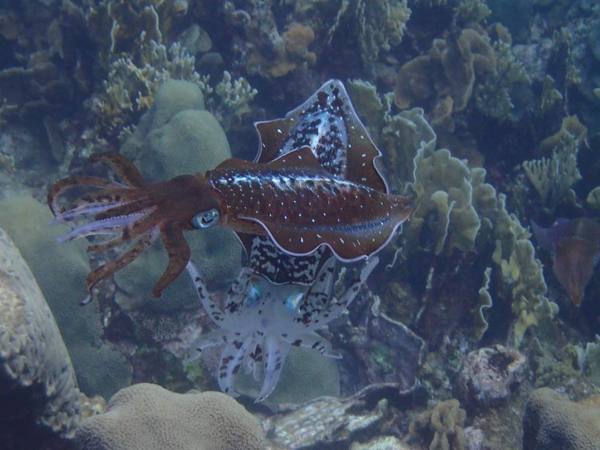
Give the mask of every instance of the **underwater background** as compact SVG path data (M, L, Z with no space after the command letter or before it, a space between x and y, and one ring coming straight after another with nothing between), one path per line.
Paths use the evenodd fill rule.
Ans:
M565 450L600 449L600 235L600 2L591 0L0 0L0 449L393 449L468 450L484 449ZM360 120L381 152L381 170L392 192L411 198L415 209L400 231L379 253L376 268L360 263L323 265L330 288L322 306L327 313L308 347L292 345L268 394L264 389L271 373L267 365L229 374L240 396L221 394L222 347L196 348L220 328L187 273L180 275L157 300L151 289L167 264L168 254L160 244L147 249L138 259L95 286L85 303L87 273L116 257L115 249L87 253L85 239L57 243L70 230L54 218L46 200L51 185L66 177L109 173L89 163L90 156L115 151L132 161L147 180L158 181L213 169L229 157L254 160L260 145L254 123L282 118L309 99L330 79L340 79ZM185 234L217 310L235 295L249 259L232 231L220 227ZM287 330L285 311L294 311L320 287L274 286L265 281L240 300L249 309L268 297L283 299L283 308L271 310L273 322ZM248 312L222 326L219 343L261 319Z

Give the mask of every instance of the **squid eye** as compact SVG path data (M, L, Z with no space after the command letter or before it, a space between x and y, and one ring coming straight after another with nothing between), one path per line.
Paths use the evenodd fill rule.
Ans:
M220 214L218 210L213 208L209 210L202 212L196 215L192 218L192 226L199 229L204 228L208 228L212 227L218 223Z

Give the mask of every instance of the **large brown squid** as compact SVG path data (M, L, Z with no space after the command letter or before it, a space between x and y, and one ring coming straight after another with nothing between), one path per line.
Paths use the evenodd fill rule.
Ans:
M205 174L183 175L164 182L146 183L134 165L119 154L102 154L92 159L110 164L122 181L114 182L99 177L69 177L54 184L48 194L48 203L57 220L70 223L82 219L91 220L73 227L61 240L69 240L81 237L105 235L109 238L90 244L89 251L105 250L130 241L135 241L132 247L115 259L95 269L87 277L87 287L90 291L96 283L129 264L160 236L168 252L169 262L165 271L154 287L153 294L157 296L183 271L190 258L190 251L182 231L212 227L218 224L229 227L238 233L269 236L279 249L290 255L307 255L325 244L341 261L353 261L371 256L386 245L396 229L410 216L413 209L406 197L387 194L368 185L331 175L322 168L309 147L303 147L265 164L230 158ZM61 208L58 199L65 191L76 187L94 187L99 191L81 196L70 209Z
M56 183L48 192L48 203L57 220L72 224L72 229L61 240L69 240L81 237L95 237L88 250L100 252L132 241L132 246L117 258L95 269L87 278L87 289L130 263L160 236L169 256L168 266L152 291L156 297L182 272L190 258L190 250L183 235L184 231L221 225L232 228L246 247L254 270L274 282L310 283L319 266L323 248L329 248L341 261L353 261L371 256L387 244L396 230L411 214L413 207L407 198L390 194L387 185L376 164L381 156L355 112L343 84L338 80L329 80L302 104L282 118L255 124L260 138L259 154L254 162L229 158L213 170L200 174L178 176L168 181L153 183L146 182L133 164L118 153L93 156L92 162L101 161L111 166L120 180L116 182L97 177L70 177ZM75 188L93 188L93 192L81 196L70 206L62 208L60 199L65 192Z

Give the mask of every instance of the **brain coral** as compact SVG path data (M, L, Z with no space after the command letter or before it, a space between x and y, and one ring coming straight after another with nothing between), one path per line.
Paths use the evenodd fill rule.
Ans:
M171 392L157 385L144 383L131 386L120 391L111 398L106 413L92 417L84 421L76 436L76 441L79 448L87 450L157 450L182 449L213 450L261 450L265 448L263 433L258 421L233 399L224 394L213 392L192 393L180 394Z
M586 401L577 403L568 400L549 388L542 388L534 391L528 401L523 420L523 450L600 450L600 398L596 397Z
M2 448L11 448L11 431L19 429L19 445L27 446L25 439L34 440L37 433L52 434L68 437L78 424L80 412L79 394L71 361L57 325L33 275L15 245L5 232L0 227L0 405L0 440ZM29 442L31 448L38 447Z

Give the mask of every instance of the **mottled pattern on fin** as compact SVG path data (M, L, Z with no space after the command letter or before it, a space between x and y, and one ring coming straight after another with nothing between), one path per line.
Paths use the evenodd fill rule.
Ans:
M267 162L303 146L309 146L324 169L334 175L341 176L350 180L364 184L383 192L388 192L387 185L375 162L382 155L371 139L365 127L358 117L343 83L339 80L332 79L325 83L303 103L286 114L285 118L255 124L260 137L259 150L256 161Z
M254 161L264 163L271 161L281 155L282 148L289 136L291 130L297 123L297 118L293 117L278 119L267 121L257 122L254 124L259 136L259 150Z
M266 163L303 146L309 146L325 170L334 175L367 185L378 191L388 193L388 187L377 165L381 153L374 144L357 115L346 90L341 81L333 79L326 82L303 103L286 114L285 118L262 122L257 122L255 126L259 135L259 148L255 161ZM252 237L240 236L249 257L249 266L257 273L278 284L289 283L310 285L319 270L322 259L327 257L331 252L322 246L314 254L307 256L295 256L283 253L269 238L258 236Z

